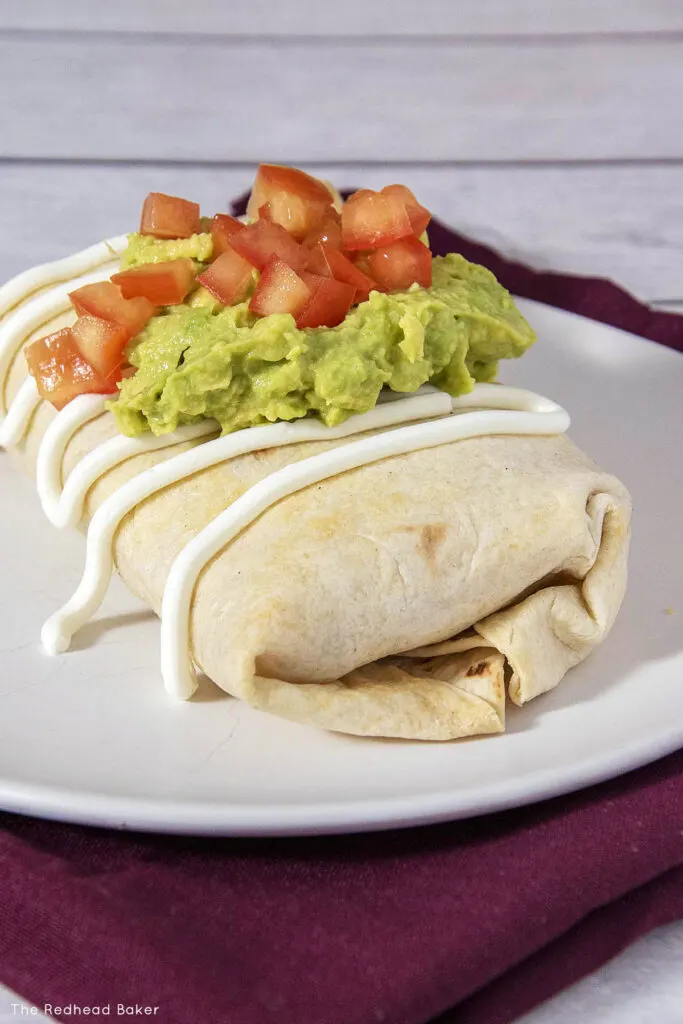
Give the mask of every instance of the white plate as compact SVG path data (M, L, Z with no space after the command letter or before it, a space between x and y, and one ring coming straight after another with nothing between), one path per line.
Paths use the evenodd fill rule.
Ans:
M444 744L359 739L316 731L253 711L209 685L189 704L170 703L161 686L158 663L159 624L116 579L100 617L84 631L74 652L55 660L42 654L38 640L41 623L75 587L83 563L83 542L76 533L58 533L44 521L33 486L0 457L0 805L8 810L83 823L161 831L236 834L291 834L379 829L470 816L542 799L610 777L668 753L683 743L683 582L681 510L683 506L683 358L672 351L605 326L536 303L520 301L521 308L539 332L540 342L522 361L504 364L503 379L550 395L571 410L573 439L628 484L634 498L635 516L630 585L625 605L607 642L551 692L522 709L510 708L506 735Z

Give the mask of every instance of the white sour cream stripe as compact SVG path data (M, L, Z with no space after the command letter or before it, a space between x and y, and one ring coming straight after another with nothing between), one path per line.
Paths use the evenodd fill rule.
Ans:
M0 448L6 448L19 442L25 434L34 413L41 401L34 378L30 375L22 384L5 418L0 421Z
M45 512L49 519L54 522L55 506L58 506L62 485L62 465L65 452L70 440L79 429L103 413L107 396L96 394L84 394L78 396L66 405L51 422L41 441L36 462L36 479L38 494Z
M49 285L68 281L120 256L128 244L127 235L121 235L99 242L72 255L39 265L22 272L0 287L0 318L35 292Z
M78 428L99 414L93 408L92 416L83 410L80 418L68 423L60 423L60 415L54 420L44 437L39 450L36 471L38 492L44 512L53 525L60 529L77 525L82 517L86 493L100 477L119 464L137 455L171 447L219 432L219 425L211 419L183 427L172 433L157 437L151 434L135 438L120 435L110 438L83 457L62 485L62 461L68 442ZM112 396L81 396L85 398L99 398L102 403ZM64 412L79 400L74 400Z

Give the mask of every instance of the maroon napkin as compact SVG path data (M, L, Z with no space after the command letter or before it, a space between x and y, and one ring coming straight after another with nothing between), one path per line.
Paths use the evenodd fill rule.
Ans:
M683 917L683 751L615 781L537 805L466 822L371 835L268 840L174 838L114 833L0 814L0 980L32 1002L63 1007L59 1019L72 1020L76 1007L110 1007L109 1016L147 1016L164 1024L472 1024L505 1024L604 962L637 937L660 924ZM619 326L683 350L683 317L652 311L608 281L534 272L434 223L429 234L435 252L457 251L490 267L511 291Z

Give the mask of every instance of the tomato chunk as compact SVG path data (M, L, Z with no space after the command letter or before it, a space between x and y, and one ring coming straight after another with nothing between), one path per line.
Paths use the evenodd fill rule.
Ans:
M305 203L321 203L329 206L333 200L331 193L323 182L298 169L279 165L261 164L258 169L247 208L247 217L256 218L260 208L278 194L285 194L292 198L297 198Z
M311 252L308 269L325 277L331 277L336 280L353 286L355 290L354 303L366 300L371 290L378 290L378 284L369 276L364 273L343 254L333 247L326 243L319 243Z
M311 294L308 284L289 265L277 256L272 256L262 274L249 304L249 309L258 315L265 316L277 313L290 313L295 317L306 304Z
M347 250L365 250L387 245L413 234L413 229L404 202L395 195L386 195L368 190L362 190L349 197L342 210L342 245Z
M298 272L305 268L309 256L308 251L301 245L280 225L262 219L248 225L231 239L232 248L261 271L272 257L276 256Z
M355 290L353 285L330 278L319 277L313 288L310 299L296 316L296 323L298 328L311 328L323 326L333 327L342 322L346 316L354 300Z
M130 339L127 329L113 322L86 315L77 319L71 330L76 345L81 355L93 368L97 373L106 378L115 373L125 362L124 351Z
M118 286L110 281L105 281L83 286L68 295L78 316L89 315L114 322L126 328L131 338L140 333L155 312L154 305L144 297L125 299Z
M330 202L306 200L286 192L277 192L270 198L268 202L259 207L259 218L281 225L291 236L300 241L321 224L326 215L327 210L333 209Z
M404 204L411 223L413 233L418 237L425 231L431 219L431 213L423 205L419 204L411 190L406 186L397 184L384 187L381 191L383 195L396 197Z
M230 247L230 241L233 235L244 229L245 225L238 220L227 214L216 214L211 221L211 232L213 244L213 254L214 258L220 255Z
M193 260L188 258L147 264L114 274L110 279L119 286L124 299L143 297L156 305L168 306L182 303L190 290L195 278L195 268Z
M140 225L140 233L163 239L186 238L200 231L200 210L199 205L184 199L160 193L149 193L144 202Z
M341 220L340 216L334 208L330 208L319 225L315 227L307 234L303 240L303 245L308 248L313 249L318 243L323 242L332 246L336 249L341 249L342 245L341 230Z
M432 262L431 251L415 237L411 236L373 252L367 259L368 268L373 278L386 290L402 290L408 288L412 283L417 283L423 287L430 287L432 279Z
M50 402L56 409L60 410L80 394L94 393L99 394L113 394L116 390L116 377L105 378L99 374L81 354L70 329L66 328L37 340L25 348L25 355L29 370L35 379L40 396Z
M220 254L198 278L198 282L223 304L230 305L236 304L245 298L251 283L254 269L251 263L229 246L225 251Z

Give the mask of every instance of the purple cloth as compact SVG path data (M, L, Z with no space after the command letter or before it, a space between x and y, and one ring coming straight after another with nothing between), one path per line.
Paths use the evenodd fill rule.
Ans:
M599 965L650 928L683 917L683 751L612 782L537 805L466 822L363 836L268 840L200 839L130 835L0 815L0 980L36 1004L98 1006L122 1004L159 1007L152 1019L168 1024L390 1024L505 1024ZM532 271L434 223L429 232L434 252L457 251L490 267L510 290L618 326L683 350L683 317L651 311L611 282Z

